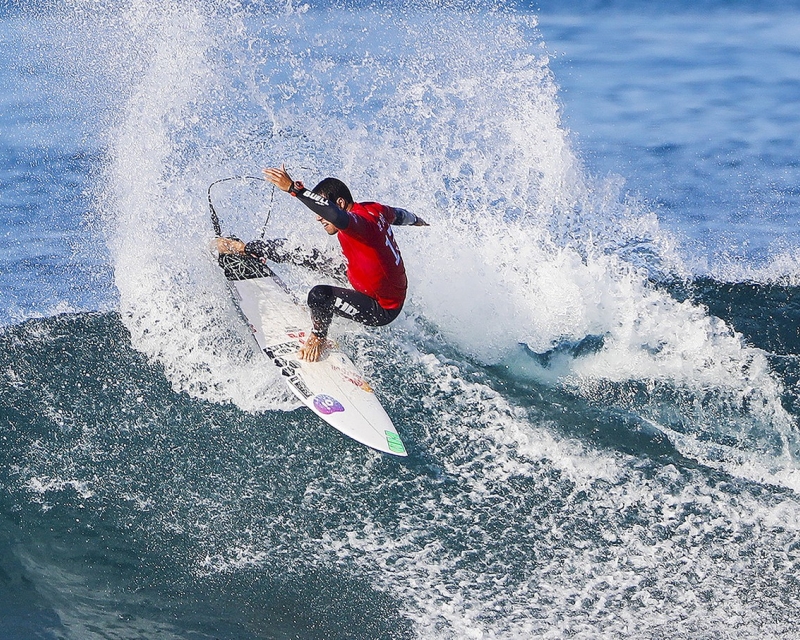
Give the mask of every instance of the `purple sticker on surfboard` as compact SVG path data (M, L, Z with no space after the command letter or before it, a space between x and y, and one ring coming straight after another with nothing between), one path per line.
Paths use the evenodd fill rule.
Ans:
M321 413L327 415L338 412L342 412L345 410L341 403L340 403L334 398L325 394L321 394L314 397L313 402L314 407Z

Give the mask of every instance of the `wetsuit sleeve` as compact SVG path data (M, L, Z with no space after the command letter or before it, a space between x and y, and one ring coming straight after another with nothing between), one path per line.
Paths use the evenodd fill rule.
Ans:
M266 259L278 263L287 263L303 267L331 277L342 282L346 282L346 265L332 259L315 248L307 249L288 246L288 239L271 239L266 241L256 240L246 243L245 252L256 257Z
M260 258L264 258L277 263L292 262L292 252L286 248L287 239L271 239L266 241L260 240L254 240L245 244L245 253Z
M304 188L304 189L291 192L297 197L297 199L319 216L331 223L337 228L341 230L347 229L350 223L351 219L348 213L322 196Z
M395 215L394 221L391 223L394 225L403 225L410 226L416 224L418 220L417 216L413 213L401 208L393 207L392 209Z
M330 277L340 282L347 283L346 273L347 267L343 262L339 262L329 257L315 248L310 249L298 249L293 256L291 262L296 265L300 266Z

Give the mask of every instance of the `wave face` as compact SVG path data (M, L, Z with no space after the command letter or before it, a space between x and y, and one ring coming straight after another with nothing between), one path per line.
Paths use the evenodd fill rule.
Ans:
M798 292L794 273L731 282L693 274L655 213L625 193L621 179L595 177L586 169L561 120L558 89L534 14L503 3L362 6L133 0L43 7L13 19L40 26L73 93L92 103L103 147L87 180L92 231L104 239L116 294L114 311L51 314L8 325L0 335L0 618L11 621L7 637L595 638L600 637L791 637L796 625L800 492ZM379 331L335 323L335 335L369 378L409 447L409 459L395 460L357 446L297 406L280 377L257 353L210 255L206 188L216 179L282 163L309 184L326 175L342 176L359 199L372 199L418 211L432 226L396 230L410 278L411 296L401 319ZM267 233L325 251L336 249L296 202L257 184L232 181L214 191L224 231L248 238ZM287 270L286 279L301 296L316 276Z

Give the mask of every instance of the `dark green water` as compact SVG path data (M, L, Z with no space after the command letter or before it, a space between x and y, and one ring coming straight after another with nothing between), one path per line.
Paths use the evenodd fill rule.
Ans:
M765 482L706 466L679 452L666 436L633 409L595 401L446 357L407 357L409 364L380 371L375 381L379 391L404 381L403 394L385 401L411 452L404 461L371 452L321 424L308 411L246 413L230 405L200 401L172 390L161 368L131 348L128 334L116 314L78 314L29 321L2 334L2 476L2 637L389 638L455 636L475 624L514 636L559 625L577 630L587 625L615 636L627 616L645 617L648 635L667 634L676 626L702 634L734 614L750 629L766 624L787 631L794 623L798 542L795 492L780 486L778 462ZM709 303L729 307L733 321L753 319L739 292L706 283L698 289ZM654 611L654 601L668 601L671 607ZM674 413L685 410L672 398Z

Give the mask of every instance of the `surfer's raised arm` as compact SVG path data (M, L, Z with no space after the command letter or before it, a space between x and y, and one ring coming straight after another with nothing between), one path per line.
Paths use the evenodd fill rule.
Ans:
M263 172L267 180L282 190L294 196L321 218L329 222L340 230L348 229L351 219L349 215L349 204L344 198L338 198L335 204L321 195L305 188L301 181L293 181L283 165L279 168L266 168ZM390 224L400 226L429 226L427 222L419 216L402 208L394 207L387 207L394 212L394 219Z
M294 196L321 218L329 222L338 230L345 230L350 225L350 218L344 206L331 202L324 197L305 188L302 182L293 180L286 170L284 164L279 168L268 168L263 170L266 179L282 190Z

